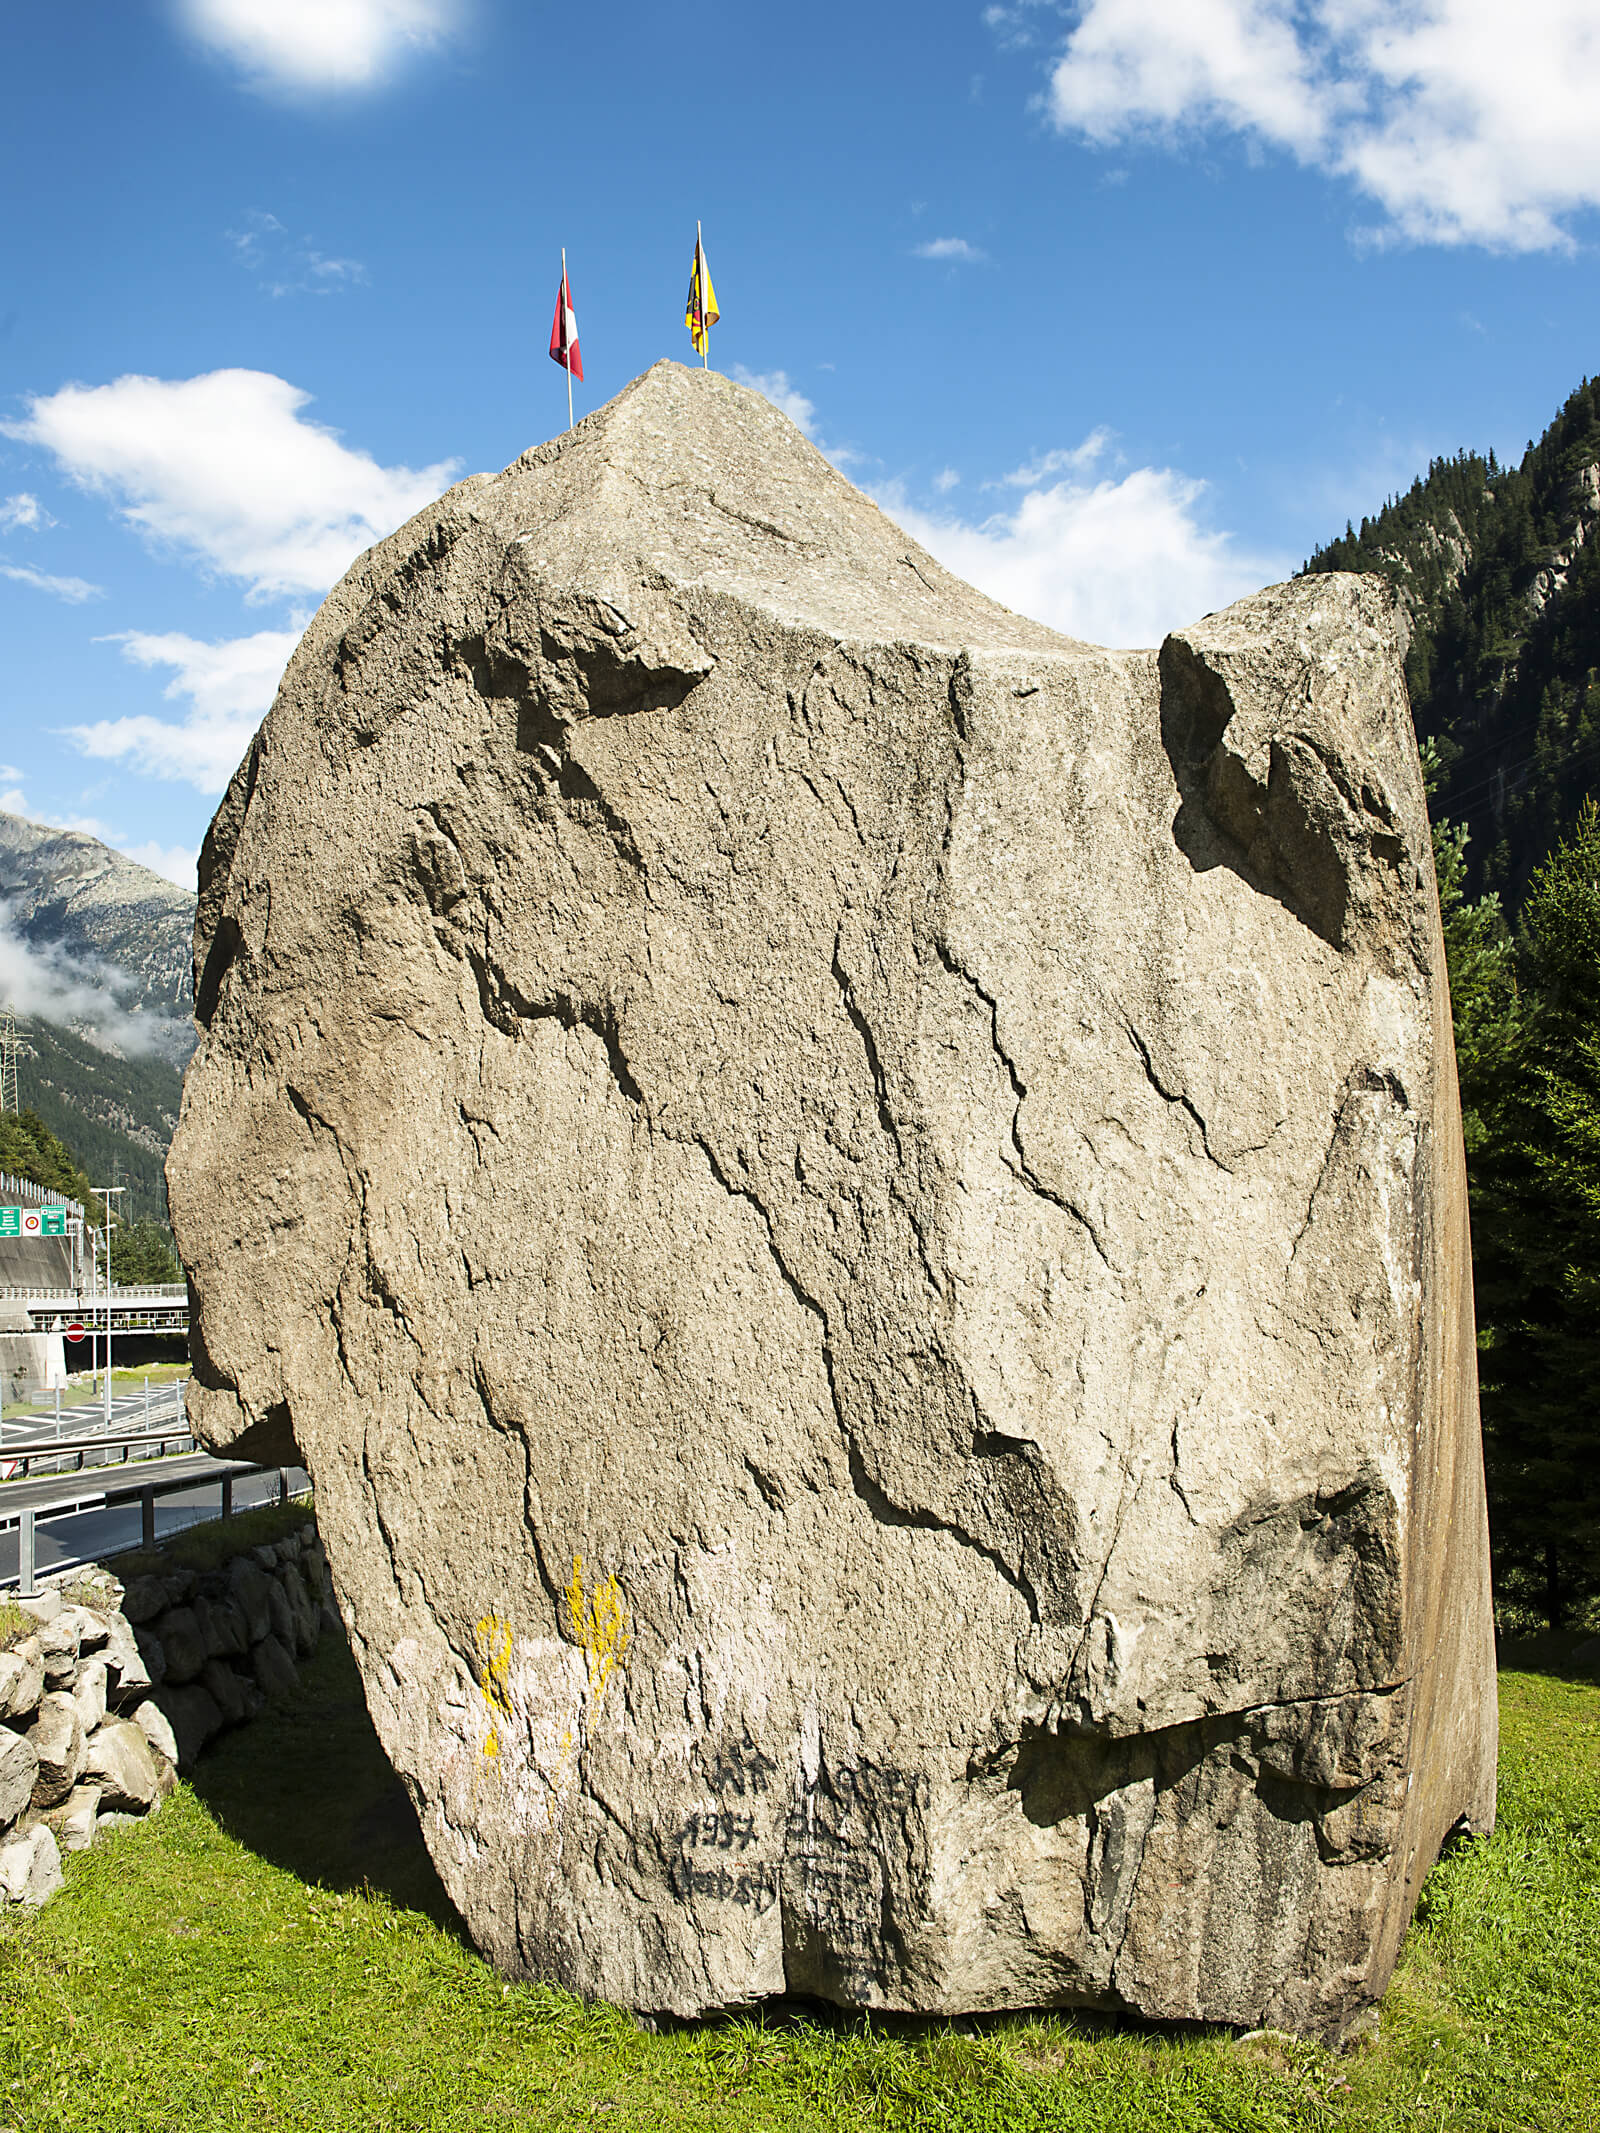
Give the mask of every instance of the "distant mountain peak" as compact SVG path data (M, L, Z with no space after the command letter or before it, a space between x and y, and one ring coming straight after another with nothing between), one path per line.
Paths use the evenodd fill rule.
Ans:
M25 946L61 967L76 966L86 984L111 979L122 1005L175 1026L170 1039L156 1047L182 1060L192 1048L192 934L196 897L100 841L77 831L55 829L0 811L0 898L10 929Z

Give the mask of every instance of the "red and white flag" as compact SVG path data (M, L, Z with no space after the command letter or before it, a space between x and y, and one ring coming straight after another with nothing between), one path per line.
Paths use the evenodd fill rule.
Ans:
M584 376L578 338L578 331L568 277L564 267L553 319L549 350L550 357L581 382Z

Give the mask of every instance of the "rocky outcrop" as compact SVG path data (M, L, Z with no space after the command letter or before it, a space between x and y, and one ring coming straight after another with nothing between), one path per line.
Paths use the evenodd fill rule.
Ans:
M1390 597L1375 579L1320 577L1270 591L1142 653L1100 652L1010 614L943 573L755 394L664 364L565 438L460 486L356 565L313 622L206 842L196 943L199 1048L168 1176L194 1303L193 1423L212 1444L311 1467L322 1534L381 1738L415 1794L444 1883L493 1960L644 2009L691 2013L790 1991L871 2007L945 2010L1065 2003L1334 2034L1384 1985L1421 1879L1450 1828L1490 1821L1495 1723L1463 1161L1430 843Z

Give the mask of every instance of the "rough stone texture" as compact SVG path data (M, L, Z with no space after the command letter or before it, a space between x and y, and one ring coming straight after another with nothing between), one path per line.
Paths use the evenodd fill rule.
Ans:
M310 1466L332 1571L383 1742L412 1787L447 1888L494 1960L642 2008L686 2013L787 1991L927 2011L1063 2002L1336 2034L1385 1983L1421 1878L1452 1825L1490 1822L1495 1722L1463 1160L1431 854L1393 610L1378 581L1326 576L1270 590L1146 652L1102 652L1015 617L947 576L752 393L664 364L568 436L456 489L356 564L309 628L202 854L195 973L201 1038L167 1175L194 1303L192 1419L212 1445Z
M0 1845L0 1898L34 1908L42 1903L63 1886L59 1849L53 1832L42 1823Z
M152 1575L141 1575L130 1580L123 1594L121 1611L130 1624L138 1626L151 1622L164 1611L168 1603L162 1581Z
M141 1692L162 1676L158 1671L154 1675L148 1662L152 1656L164 1667L159 1641L144 1631L135 1632L124 1617L117 1615L111 1619L103 1655L109 1670L108 1693L117 1696Z
M228 1576L230 1596L244 1617L249 1642L254 1645L271 1632L273 1623L270 1601L271 1580L258 1564L246 1557L236 1557L229 1567Z
M295 1644L295 1619L294 1612L280 1576L274 1576L269 1592L269 1611L271 1619L271 1633L286 1650L292 1651Z
M246 1710L243 1681L220 1658L209 1661L201 1676L201 1684L214 1700L226 1724L237 1724L245 1718Z
M0 1729L0 1829L5 1828L27 1809L31 1801L38 1776L39 1760L36 1750L28 1739L7 1729Z
M147 1684L159 1684L165 1680L167 1671L165 1651L160 1639L152 1631L141 1629L134 1633L135 1647L140 1670L144 1672Z
M175 1684L185 1683L196 1678L204 1667L208 1654L204 1632L196 1612L189 1606L173 1607L159 1619L158 1627L160 1647L164 1657L166 1680Z
M26 1737L38 1760L32 1803L39 1809L54 1807L65 1799L84 1770L85 1734L72 1696L63 1690L44 1693Z
M0 1652L0 1720L14 1719L32 1710L36 1706L44 1686L42 1656L37 1638L27 1637L9 1651Z
M319 1636L318 1613L312 1603L308 1589L297 1565L289 1562L281 1571L279 1584L288 1602L294 1651L298 1656L307 1656L315 1649Z
M180 1687L164 1686L157 1690L154 1699L168 1723L177 1751L174 1759L179 1771L188 1772L209 1740L222 1729L223 1716L215 1700L204 1686L193 1683Z
M73 1692L73 1698L85 1736L90 1735L106 1716L108 1672L105 1662L97 1659L84 1663Z
M84 1766L85 1777L100 1784L104 1805L111 1810L142 1812L154 1802L157 1794L157 1768L146 1733L130 1720L111 1720L102 1727L89 1742Z
M60 1620L67 1625L75 1639L77 1650L80 1656L98 1651L106 1644L109 1634L108 1622L105 1616L88 1607L76 1604L63 1608Z
M255 1647L252 1656L254 1679L262 1694L270 1699L283 1699L293 1695L299 1688L299 1672L289 1651L276 1635L270 1635Z
M60 1851L86 1850L93 1841L101 1797L101 1787L97 1780L76 1785L64 1804L45 1817L55 1834Z
M42 1626L37 1636L46 1684L58 1689L68 1689L76 1683L79 1665L78 1608L65 1608Z
M171 1721L153 1698L148 1698L132 1710L131 1719L141 1730L152 1747L175 1767L180 1761L178 1742Z

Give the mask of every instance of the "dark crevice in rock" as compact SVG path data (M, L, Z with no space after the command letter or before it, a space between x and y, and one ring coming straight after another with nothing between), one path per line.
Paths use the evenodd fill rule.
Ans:
M897 1159L904 1163L904 1150L899 1130L890 1106L886 1076L871 1026L856 1000L851 981L842 964L839 943L836 938L830 970L838 986L847 1015L863 1046L875 1094L877 1114L881 1128L893 1144Z
M730 1179L713 1150L702 1137L691 1143L699 1147L712 1173L725 1192L750 1204L762 1222L772 1260L787 1287L804 1308L816 1318L822 1330L821 1354L835 1417L845 1451L854 1492L880 1524L946 1533L990 1562L1023 1600L1035 1624L1041 1620L1037 1594L1027 1578L994 1549L957 1522L928 1509L897 1504L869 1470L855 1434L850 1425L836 1376L831 1329L827 1312L795 1276L777 1242L769 1211L754 1192Z
M475 976L483 1017L505 1035L516 1035L525 1025L543 1020L555 1020L568 1030L584 1028L601 1041L614 1080L622 1094L632 1103L643 1108L645 1098L623 1051L617 1014L612 1004L579 1000L562 992L543 999L531 999L471 944L462 943L462 952Z
M1069 1215L1081 1227L1108 1273L1114 1271L1106 1246L1092 1217L1065 1193L1039 1176L1027 1158L1020 1133L1020 1113L1028 1092L1015 1063L999 1037L999 1002L955 956L947 942L941 939L936 943L939 959L949 973L967 986L988 1012L992 1051L1007 1075L1014 1101L1009 1126L1010 1152L1002 1151L1002 1160L1022 1185Z
M1147 1081L1165 1103L1182 1108L1198 1130L1205 1155L1217 1167L1231 1174L1230 1166L1222 1162L1211 1149L1205 1120L1184 1090L1168 1088L1157 1073L1149 1046L1126 1013L1119 1006L1118 1017L1140 1060Z
M203 1029L209 1030L215 1015L223 982L236 960L243 945L242 930L232 914L224 914L217 923L196 980L195 1018Z
M768 534L788 546L806 548L811 545L770 520L740 509L726 502L713 491L708 491L708 498L713 507L731 520Z
M1035 1626L1042 1622L1038 1596L1030 1580L1000 1553L955 1522L924 1508L910 1508L895 1502L868 1471L856 1440L846 1431L846 1447L853 1490L880 1525L945 1533L987 1561L1023 1601Z

